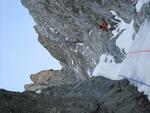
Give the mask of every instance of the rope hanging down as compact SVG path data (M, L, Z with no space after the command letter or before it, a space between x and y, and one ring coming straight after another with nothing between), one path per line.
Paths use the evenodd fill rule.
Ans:
M142 84L146 86L150 87L150 84L149 84L135 80L136 79L130 78L122 75L118 75L129 80Z
M137 53L148 52L146 53L150 52L149 48L148 50L144 50L134 51L128 52L128 54L135 54Z

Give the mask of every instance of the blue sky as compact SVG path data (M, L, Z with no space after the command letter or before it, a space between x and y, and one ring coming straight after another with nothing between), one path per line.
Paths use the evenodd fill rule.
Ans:
M59 69L60 67L59 62L51 56L45 48L41 46L37 39L37 35L33 27L35 24L32 18L29 14L26 8L23 7L20 1L21 0L1 0L0 3L0 55L0 88L1 88L13 91L23 91L24 89L24 84L31 83L30 78L30 74L36 73L42 70L51 69L49 68L55 69Z

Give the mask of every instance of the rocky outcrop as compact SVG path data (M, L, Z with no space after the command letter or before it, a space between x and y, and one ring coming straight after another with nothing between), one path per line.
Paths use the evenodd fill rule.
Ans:
M82 97L54 97L48 96L38 95L33 92L23 92L25 93L10 92L2 90L0 92L0 112L3 113L90 113L95 110L96 110L97 106L95 100L92 100L88 98Z
M76 76L72 73L66 73L67 71L62 70L64 69L60 70L55 70L51 69L49 70L45 70L40 72L36 74L31 74L30 77L33 82L33 83L26 85L25 86L25 90L37 91L37 90L46 88L50 86L55 86L65 84L72 84L76 82L77 80Z
M22 0L23 5L27 8L34 19L36 23L35 28L39 36L38 40L55 58L59 60L62 66L62 70L53 70L54 77L50 77L51 73L47 72L47 73L43 72L43 71L39 73L34 75L35 78L39 78L39 74L45 73L48 78L51 78L40 82L32 79L33 83L29 84L30 85L25 85L25 90L30 90L35 91L46 88L53 85L68 84L72 84L78 81L87 79L93 72L94 67L98 62L99 57L102 53L111 54L115 59L116 63L122 62L125 56L115 44L116 40L121 33L116 36L112 38L112 31L107 32L103 32L98 29L100 23L103 17L111 25L116 26L119 21L114 18L110 11L113 10L117 12L118 16L122 18L125 22L129 23L134 17L134 27L137 33L138 32L140 25L144 22L145 18L149 18L149 12L150 3L145 4L139 12L136 12L135 7L137 0L112 0L114 1L106 0L96 0L92 1L78 0L74 1L70 0L26 0Z
M57 59L63 64L63 68L67 68L67 70L73 71L77 75L79 79L85 79L92 73L93 69L98 62L99 56L103 53L108 53L112 54L115 58L117 62L121 62L124 57L121 53L119 49L115 44L113 40L109 40L112 36L111 32L104 33L99 30L99 25L103 17L111 24L117 24L117 20L114 19L110 11L113 10L117 12L119 16L123 18L125 22L130 22L134 16L134 12L135 8L131 0L124 1L116 0L112 1L106 0L97 1L97 0L92 1L78 0L75 1L69 0L22 0L23 5L27 8L34 19L37 25L34 27L39 35L39 40L42 45Z
M71 85L68 85L52 86L43 90L42 90L41 94L36 94L35 92L27 91L22 93L16 92L9 92L4 90L0 90L0 113L150 113L150 103L145 95L142 94L137 91L137 88L132 85L130 85L128 80L117 81L113 81L102 77L93 78L95 77L92 78L83 82L79 82Z
M90 1L82 0L73 0L75 1L69 0L22 0L22 4L28 9L34 20L36 22L35 29L38 34L38 40L56 59L60 61L64 75L60 74L67 79L66 75L70 74L76 78L71 81L87 80L92 74L95 67L99 60L100 55L104 53L112 55L115 59L115 63L120 63L125 58L125 54L121 52L119 48L116 46L115 42L118 37L121 33L121 32L114 38L111 31L107 32L103 32L99 29L99 25L104 18L111 26L115 27L119 21L114 16L111 12L113 9L125 22L130 23L134 17L135 11L135 1L129 0L94 0ZM28 89L33 89L31 88L25 88Z

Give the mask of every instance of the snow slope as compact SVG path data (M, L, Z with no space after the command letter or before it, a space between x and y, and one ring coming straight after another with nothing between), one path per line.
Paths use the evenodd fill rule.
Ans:
M147 20L146 19L144 23L141 27L137 35L137 37L134 42L130 49L130 51L127 56L125 60L123 61L122 66L120 73L120 74L125 76L128 77L132 78L138 81L148 84L150 84L150 31L149 33L150 27L150 22ZM135 84L138 86L140 91L143 91L150 96L150 87L146 86L147 85L140 84L136 82Z

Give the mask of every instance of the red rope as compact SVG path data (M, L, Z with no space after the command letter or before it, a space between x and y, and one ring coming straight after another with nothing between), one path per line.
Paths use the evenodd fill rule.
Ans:
M129 54L134 54L144 52L150 52L150 50L141 50L137 51L133 51L127 53Z

